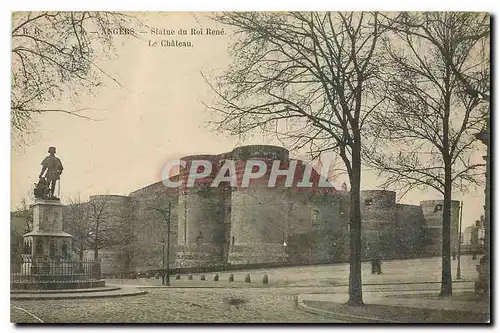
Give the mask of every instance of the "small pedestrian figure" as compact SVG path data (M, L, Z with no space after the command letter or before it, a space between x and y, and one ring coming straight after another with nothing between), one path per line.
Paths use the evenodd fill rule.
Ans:
M376 274L377 270L376 269L377 267L376 258L371 254L370 247L368 244L366 247L366 255L371 261L371 274Z
M376 274L377 272L377 263L376 259L372 259L371 262L371 272L372 274Z
M382 274L381 263L381 258L382 258L381 254L377 251L376 250L372 257L372 274L378 274L378 275Z
M378 258L375 260L376 266L375 264L376 268L376 273L380 275L381 274L382 274L381 264L381 260L382 259Z

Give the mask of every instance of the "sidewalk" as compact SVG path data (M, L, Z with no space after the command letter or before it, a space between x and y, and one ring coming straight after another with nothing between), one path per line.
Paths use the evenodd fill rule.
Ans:
M279 287L332 287L349 284L349 263L343 263L339 264L300 266L233 271L203 273L192 273L193 279L188 281L188 274L180 274L180 280L176 280L174 274L170 275L171 286L188 287L194 287L221 286L230 287L234 284L239 283L248 287L256 285L263 286L262 281L264 275L268 275L268 285ZM371 275L371 263L367 262L362 262L362 280L364 285L427 283L441 283L441 257L421 258L403 260L390 260L382 263L383 275ZM476 281L478 274L476 268L479 260L472 260L470 256L463 256L461 260L461 271L462 281ZM115 279L105 278L108 283L123 285L140 285L161 286L161 279L150 278L130 279ZM452 272L456 271L458 261L452 260ZM243 283L247 274L249 274L252 282L248 284ZM218 282L213 281L216 273L220 277ZM234 282L228 282L231 273L234 278ZM205 275L206 281L201 281L201 275Z
M264 284L260 281L252 281L251 283L222 281L176 280L171 280L169 286L161 285L161 280L152 282L132 279L126 280L119 280L107 280L107 284L118 285L124 287L129 287L145 289L156 288L245 288L249 289L254 288L269 288L302 289L306 290L313 289L333 290L337 293L347 292L348 288L348 283L336 284L325 284L321 285L301 284L285 285L287 284ZM373 283L363 283L363 291L396 291L419 290L432 290L439 288L440 282L432 281L423 281L419 282L406 282L384 283L375 284ZM465 288L473 288L475 282L461 280L453 283L455 284L459 283Z
M349 322L395 323L438 322L488 322L491 304L487 301L471 301L457 300L458 296L465 293L472 294L473 290L467 285L463 283L455 285L453 298L439 298L439 285L415 290L397 290L370 288L364 288L363 299L365 306L360 308L350 307L344 304L348 301L348 295L346 291L332 294L302 294L297 297L297 305L299 309L312 313L329 316Z
M109 286L101 288L95 288L94 290L84 289L80 290L76 289L72 290L39 291L23 291L19 292L15 291L11 291L10 298L12 300L51 300L56 299L60 300L65 299L83 299L102 298L113 297L134 296L147 294L147 291L141 290L132 286Z

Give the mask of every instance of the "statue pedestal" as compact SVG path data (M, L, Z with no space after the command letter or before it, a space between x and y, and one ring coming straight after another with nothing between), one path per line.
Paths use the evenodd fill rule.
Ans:
M51 200L37 200L33 206L33 230L23 236L23 242L27 250L24 254L29 254L33 260L33 264L39 260L46 261L48 260L57 262L61 259L69 259L71 254L72 236L62 231L62 222L63 206L59 201Z

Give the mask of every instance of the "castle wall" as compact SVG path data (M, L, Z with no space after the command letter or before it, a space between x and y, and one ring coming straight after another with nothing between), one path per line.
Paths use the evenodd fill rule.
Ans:
M178 194L176 188L168 188L162 182L158 182L133 192L130 195L133 220L131 221L132 237L130 241L126 244L127 260L131 260L127 271L135 271L158 270L163 268L163 255L165 255L165 264L168 259L172 267L175 262L177 245L178 223ZM170 247L167 248L168 214L164 216L158 211L151 208L162 209L167 213L170 202Z
M395 237L396 211L395 207L396 193L392 191L372 190L361 191L362 244L362 253L366 258L379 257L393 257L395 254Z
M348 254L348 241L347 234L348 214L342 204L343 194L339 192L335 194L311 192L311 193L296 192L292 190L289 194L289 201L288 218L289 222L288 253L290 262L300 264L300 263L307 264L318 262L326 263L345 260Z
M128 237L132 232L132 218L131 200L129 196L115 195L95 195L90 197L87 206L89 219L100 219L99 228L99 233L103 238L103 242L108 245L103 248L99 249L99 257L102 261L102 266L106 268L103 273L113 272L111 273L126 271L130 269L127 258L129 254L127 250L128 244ZM102 212L98 211L102 208ZM95 231L95 223L93 229Z
M401 256L416 257L424 250L423 237L423 232L424 218L421 205L396 204L396 209L395 249L397 254Z
M88 202L77 203L66 206L63 210L63 230L73 235L74 242L78 246L82 236L81 233L96 232L96 220L99 220L99 228L98 235L104 247L99 249L99 257L102 261L103 273L117 273L127 269L126 254L126 249L128 241L128 237L132 232L131 227L133 226L131 201L128 196L114 195L95 195L90 197ZM82 229L81 223L76 216L78 214L88 219L88 227ZM83 257L94 256L94 249L86 249ZM71 253L74 259L79 260L78 253ZM94 236L83 236L91 239Z
M237 184L241 184L246 161L250 159L260 159L267 163L268 167L265 175L259 179L251 180L248 187L239 186L231 190L231 242L228 262L232 264L243 264L281 262L287 261L286 249L284 245L288 204L287 192L279 180L274 188L267 187L271 169L272 161L277 160L284 162L288 161L288 151L284 148L272 146L245 146L234 149L231 156L236 162Z
M188 163L172 181L180 180L182 186L178 188L169 188L158 182L133 192L128 196L93 196L90 200L106 200L106 228L113 237L111 245L99 251L103 262L103 272L111 274L162 269L163 240L167 240L167 226L165 220L159 212L149 208L167 208L171 204L170 248L164 252L171 267L203 267L225 263L236 264L278 263L305 264L347 261L349 257L349 229L350 193L334 189L319 187L320 175L313 169L310 180L313 184L311 188L298 187L297 183L302 180L305 164L298 160L292 188L284 188L285 176L279 176L275 187L269 188L268 181L273 160L280 160L282 169L287 168L290 162L288 151L281 147L262 145L238 147L231 152L219 155L198 155L181 158ZM365 259L374 257L391 258L397 256L439 255L441 251L442 212L434 208L443 201L422 201L420 206L396 204L396 193L391 191L361 191L362 243L362 253ZM215 188L209 186L217 174L222 163L226 159L235 160L238 186L232 187L226 182ZM251 181L247 188L240 187L246 163L250 159L261 159L269 166L265 176ZM197 180L194 187L187 187L188 171L194 159L210 160L212 164L212 173L208 176ZM452 250L458 243L458 225L459 203L455 200L452 205Z
M221 189L209 187L218 172L218 166L219 156L213 155L199 155L181 158L187 163L185 167L180 167L180 179L183 185L180 190L178 198L179 207L178 224L178 245L175 265L178 267L196 267L220 264L223 262L223 244L225 239L224 220L224 201ZM188 173L191 166L191 162L197 159L212 160L212 173L205 178L196 180L194 187L186 187L186 183L188 179Z
M251 187L253 188L233 189L231 197L232 206L231 211L231 241L230 252L228 260L231 264L244 264L264 262L280 262L286 260L285 251L283 244L285 240L285 233L286 213L288 208L286 194L285 190L270 189L266 187Z
M427 255L441 255L442 251L442 218L443 200L427 200L420 202L425 220L424 229L424 242L426 246ZM459 225L460 201L452 201L451 206L451 245L450 243L451 252L458 252L458 229Z
M110 249L112 250L104 249L100 249L99 252L99 257L101 260L101 273L104 277L111 276L117 276L122 273L121 266L122 259L118 249ZM83 256L83 260L94 260L94 250L85 250Z

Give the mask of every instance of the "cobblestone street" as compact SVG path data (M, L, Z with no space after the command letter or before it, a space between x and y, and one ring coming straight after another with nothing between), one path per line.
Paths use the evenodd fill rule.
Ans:
M220 273L221 280L217 282L213 281L213 273L208 273L206 281L200 281L200 274L195 274L190 282L184 275L180 280L172 279L172 287L166 288L160 286L162 280L154 279L107 280L107 285L118 285L143 286L148 293L146 295L109 298L62 300L41 300L11 301L11 321L19 323L31 322L58 323L216 323L244 323L251 322L284 323L289 322L299 323L338 322L333 318L304 312L296 307L295 296L302 294L327 293L347 293L348 264L336 264L334 265L308 266L234 272L235 282L227 282L229 272ZM369 263L363 263L363 293L384 291L431 290L439 289L440 257L397 261L388 261L383 264L384 273L380 275L371 275ZM462 281L474 279L476 261L464 255L462 264L463 276ZM262 277L264 273L269 274L269 286L262 286ZM456 288L473 286L473 282L463 282L459 284L454 284ZM252 277L252 282L247 284L242 281L248 272ZM452 261L454 270L457 261Z
M304 312L295 307L295 295L304 292L304 288L212 288L208 289L188 288L148 288L148 294L139 296L85 300L16 301L11 301L11 321L18 323L34 323L39 322L33 315L37 317L45 323L147 323L205 323L288 322L337 322L333 319ZM315 288L306 292L329 292L330 288ZM238 300L242 300L243 304L230 305ZM28 311L31 315L21 309Z

